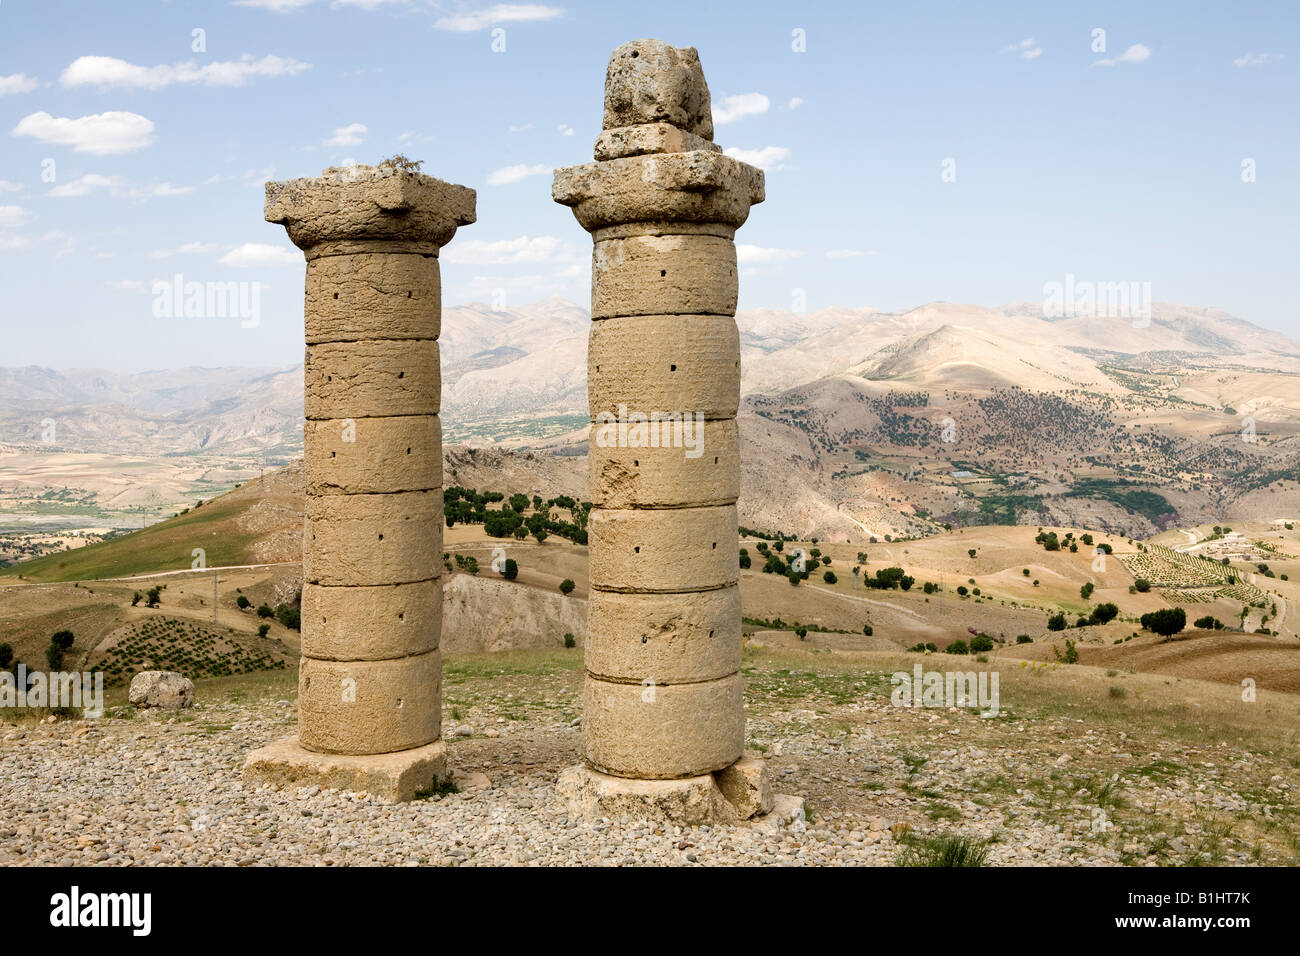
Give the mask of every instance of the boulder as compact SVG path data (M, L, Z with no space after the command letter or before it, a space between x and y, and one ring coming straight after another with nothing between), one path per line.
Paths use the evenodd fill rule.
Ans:
M129 702L137 708L148 708L179 709L193 707L195 690L193 682L179 673L163 671L145 671L134 675L129 688Z

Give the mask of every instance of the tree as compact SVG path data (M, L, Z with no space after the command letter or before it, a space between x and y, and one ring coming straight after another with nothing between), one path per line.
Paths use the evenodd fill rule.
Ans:
M973 548L968 549L968 554L971 559L975 558L977 554L977 549Z
M263 623L259 625L258 632L259 637L265 638L269 632L270 628L270 623Z
M256 613L259 618L270 618L274 616L274 612L267 604L262 604L257 609Z
M1206 629L1219 630L1224 628L1223 623L1215 617L1210 615L1206 615L1198 619L1194 622L1194 627L1201 629Z
M863 632L865 636L873 636L873 628L871 624L864 624L863 628Z
M278 621L287 628L294 630L300 630L301 626L301 616L299 608L286 604L282 604L276 607L275 615Z
M1117 617L1119 610L1117 606L1113 603L1107 602L1096 606L1093 610L1090 616L1090 623L1096 625L1105 624Z
M576 586L573 580L566 578L559 584L559 589L561 593L567 596L574 590Z
M969 653L969 649L966 641L959 639L952 642L946 647L945 652L949 654L964 655Z
M801 641L806 639L807 633L807 628L803 627L796 628L796 633Z
M62 630L57 632L52 636L51 643L57 646L62 650L66 651L72 647L75 640L73 632L66 630Z
M132 602L132 606L138 606L139 602L143 599L143 595L138 591L135 591L133 597Z
M1144 614L1139 618L1142 627L1162 636L1168 637L1183 630L1186 625L1186 614L1184 609L1180 607L1166 608Z
M1089 599L1094 590L1094 584L1091 582L1087 582L1080 587L1081 597L1085 600Z
M521 515L527 509L529 502L528 496L521 494L515 494L510 496L509 501L510 508Z
M47 647L45 653L47 664L51 671L57 671L61 669L64 655L64 651L59 645L52 641Z
M739 567L742 569L749 569L751 566L751 558L747 549L743 548L739 548Z
M236 601L237 607L242 610L245 610L251 606L251 602L244 594L240 594Z
M501 576L507 580L515 580L518 575L518 567L517 562L513 559L507 558L504 563Z
M827 570L823 576L823 580L828 584L834 584L837 582L837 578L834 572Z
M1151 589L1151 585L1149 581L1142 578L1135 579L1134 587L1138 592L1145 593L1149 592Z
M151 608L159 606L161 591L161 587L155 586L149 590L146 596L146 605Z
M1047 626L1050 631L1060 631L1065 629L1067 625L1065 614L1062 612L1048 618Z
M991 651L994 646L992 639L986 635L981 633L972 638L969 645L971 653L981 653Z
M967 587L964 585L959 585L956 590L958 595L962 597L967 596L969 592Z
M792 586L798 586L800 582L801 578L800 574L792 569L787 576L789 581Z
M5 642L0 644L0 670L10 670L14 661L13 649L11 644Z

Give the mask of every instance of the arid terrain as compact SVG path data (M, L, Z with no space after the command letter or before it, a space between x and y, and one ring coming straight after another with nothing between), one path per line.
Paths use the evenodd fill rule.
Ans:
M444 720L461 790L395 809L352 794L254 791L237 780L242 756L294 724L304 490L295 371L198 375L171 407L160 396L177 383L8 369L6 382L19 396L0 421L0 637L16 660L40 667L54 632L73 632L63 668L103 670L114 706L105 720L7 712L0 793L8 862L297 862L325 854L332 863L911 862L950 835L981 841L991 863L1295 863L1300 854L1295 795L1300 782L1300 346L1214 311L1158 306L1150 327L1099 328L1096 320L1042 320L1020 305L997 310L937 304L897 315L847 310L741 315L746 397L742 409L741 573L749 747L767 755L782 791L807 796L811 820L731 833L569 825L555 804L554 777L576 759L586 603L585 311L557 299L507 314L462 307L445 350ZM914 669L998 673L1000 712L893 706L890 674ZM139 716L119 704L131 674L159 666L198 680L199 708L172 718ZM137 808L92 791L102 779L167 796ZM29 791L62 753L80 755L43 803ZM1142 624L1142 615L1182 608L1186 625L1168 636ZM417 827L445 835L435 845L408 837ZM40 421L71 422L45 443ZM192 773L201 764L225 783Z

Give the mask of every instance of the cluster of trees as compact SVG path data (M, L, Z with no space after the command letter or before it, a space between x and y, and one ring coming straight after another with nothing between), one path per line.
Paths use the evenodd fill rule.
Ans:
M1079 616L1074 625L1077 628L1107 624L1119 615L1119 608L1113 603L1108 602L1097 605L1087 616ZM1069 627L1064 611L1048 617L1047 626L1050 631L1061 631Z
M893 589L910 590L915 581L914 577L906 574L902 567L890 567L877 570L873 576L862 575L863 585L869 588L882 590Z
M165 585L161 586L155 586L149 589L146 595L142 595L139 591L134 592L132 600L132 606L137 606L142 599L146 601L146 605L151 608L156 608L160 605L161 592Z
M269 605L264 603L258 606L255 613L259 618L266 619L274 618L287 628L301 631L301 591L297 591L291 603L279 603L273 610ZM236 600L237 607L241 610L246 610L252 606L252 602L244 595L240 593ZM259 627L259 636L264 637L269 633L269 624L264 624Z
M588 540L587 527L591 504L563 495L544 501L537 494L530 499L524 494L513 494L507 499L503 493L494 491L480 492L476 489L455 486L444 489L444 512L446 525L481 523L488 535L495 537L513 537L521 541L531 535L541 544L551 533L585 546ZM552 507L569 511L570 520L563 520L552 513ZM501 503L501 507L490 509L487 505ZM532 514L525 515L531 504Z
M75 641L74 633L69 630L61 630L54 633L45 651L46 663L50 671L61 671L66 653L71 649ZM22 661L15 658L14 649L10 643L0 643L0 671L8 672L16 676L20 666L25 668L30 675L32 669Z

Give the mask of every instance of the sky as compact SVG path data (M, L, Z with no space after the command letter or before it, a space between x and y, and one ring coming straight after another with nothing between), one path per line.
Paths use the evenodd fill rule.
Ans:
M196 365L290 366L302 360L302 259L281 228L263 221L263 182L318 174L325 167L407 154L431 174L478 190L477 218L441 252L445 304L494 301L511 309L555 295L589 303L590 238L550 195L551 169L590 161L601 120L604 70L613 48L644 36L698 49L712 96L718 144L766 170L767 197L737 234L742 309L856 307L902 310L938 300L991 306L1042 299L1049 282L1148 282L1153 300L1216 308L1300 339L1300 17L1296 3L835 3L570 0L502 4L416 0L0 0L0 366L96 367L125 372ZM240 283L244 308L233 315L169 316L161 287L179 282Z

